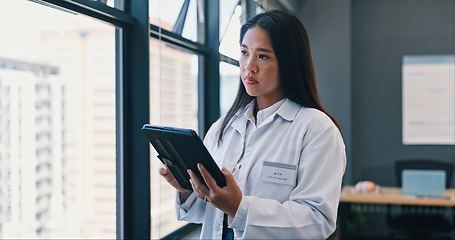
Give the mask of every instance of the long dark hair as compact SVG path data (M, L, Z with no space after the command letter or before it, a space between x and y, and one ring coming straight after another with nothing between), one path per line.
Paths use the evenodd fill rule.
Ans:
M310 49L309 40L304 26L298 18L291 14L280 10L271 10L257 15L248 21L241 27L240 34L240 44L242 44L244 36L249 29L256 26L260 27L266 31L270 37L273 48L278 61L279 67L280 84L286 97L295 102L303 106L317 109L328 115L341 132L341 129L336 119L327 113L322 106L317 89L315 74ZM222 143L223 134L227 125L234 116L236 112L245 107L254 97L248 95L240 78L238 91L234 103L226 115L220 127L219 134L218 144Z

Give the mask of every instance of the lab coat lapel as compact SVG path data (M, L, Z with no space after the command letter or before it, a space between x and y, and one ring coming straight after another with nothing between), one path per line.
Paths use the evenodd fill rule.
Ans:
M282 106L278 109L277 114L287 121L293 121L300 110L301 109L301 105L298 104L289 99L286 99L286 100Z
M246 133L246 128L248 119L244 116L245 112L253 105L254 105L255 100L253 100L243 108L236 113L231 125L235 130L241 134L243 138L245 137Z

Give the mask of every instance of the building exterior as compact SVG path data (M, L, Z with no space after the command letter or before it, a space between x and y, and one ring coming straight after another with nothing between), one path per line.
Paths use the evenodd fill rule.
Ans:
M53 64L57 64L61 70L59 77L62 83L62 162L63 190L66 225L71 227L64 232L79 230L81 238L116 238L116 207L115 138L115 31L113 27L97 28L87 28L77 27L71 30L57 31L42 31L42 41L43 57Z
M62 203L61 169L62 165L61 136L61 107L62 103L61 90L61 84L58 80L58 68L54 66L38 63L20 61L12 59L0 58L0 176L1 180L0 203L0 236L4 238L32 238L49 236L48 225L51 221L53 216L60 214Z
M62 31L43 31L41 40L43 56L39 63L26 62L10 59L0 58L0 175L1 182L0 201L0 238L46 238L74 236L84 238L115 238L116 233L115 112L115 37L113 28L97 29L81 29Z
M79 28L69 30L47 30L41 32L42 57L39 63L0 58L0 238L55 238L72 236L83 238L116 238L116 203L115 120L115 28ZM152 39L150 45L150 123L198 130L197 114L198 82L198 56L171 47ZM151 182L152 204L151 209L152 221L151 234L153 238L160 238L187 223L176 221L173 198L174 190L156 173L160 163L155 157L156 153L151 149Z

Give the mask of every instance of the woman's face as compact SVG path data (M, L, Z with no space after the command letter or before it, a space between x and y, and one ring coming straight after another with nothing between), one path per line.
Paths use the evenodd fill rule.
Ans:
M277 59L268 33L263 29L257 26L254 26L245 33L241 47L241 53L239 61L241 78L247 92L251 96L257 97L258 104L266 107L284 98L284 94L280 85L278 60Z

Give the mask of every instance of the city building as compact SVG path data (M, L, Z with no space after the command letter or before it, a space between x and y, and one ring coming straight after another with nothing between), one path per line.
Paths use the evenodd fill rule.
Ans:
M26 238L49 237L51 232L53 217L62 214L63 195L62 190L62 138L61 134L62 122L62 108L61 83L58 78L59 70L56 66L47 64L23 61L5 58L0 58L0 175L1 180L0 203L0 237L5 238Z

